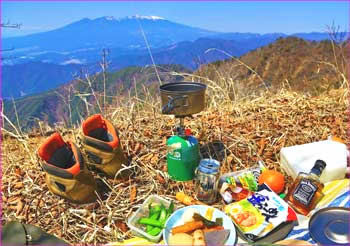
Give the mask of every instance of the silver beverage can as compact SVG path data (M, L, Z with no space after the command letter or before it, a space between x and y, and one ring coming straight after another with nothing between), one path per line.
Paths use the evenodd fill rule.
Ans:
M211 159L202 159L199 164L198 168L196 170L196 198L204 203L211 204L215 202L217 198L217 192L219 180L219 174L220 164L217 160Z

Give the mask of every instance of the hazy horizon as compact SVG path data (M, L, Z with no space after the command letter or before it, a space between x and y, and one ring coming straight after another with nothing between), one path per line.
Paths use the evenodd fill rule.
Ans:
M149 16L159 16L173 22L218 32L230 32L271 33L281 33L290 34L302 32L326 32L326 26L335 23L343 31L349 31L349 3L344 1L316 2L203 2L117 2L36 2L1 1L1 23L22 24L21 29L1 28L3 38L21 36L53 30L85 18L93 19L105 16L112 16L119 18L136 15Z

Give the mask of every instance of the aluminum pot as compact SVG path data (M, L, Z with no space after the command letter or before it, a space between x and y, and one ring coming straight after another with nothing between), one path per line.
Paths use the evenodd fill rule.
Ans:
M176 116L186 116L198 113L202 111L205 107L205 91L207 87L205 84L198 83L192 82L176 82L172 83L168 83L160 86L160 91L162 106L162 114L172 114Z

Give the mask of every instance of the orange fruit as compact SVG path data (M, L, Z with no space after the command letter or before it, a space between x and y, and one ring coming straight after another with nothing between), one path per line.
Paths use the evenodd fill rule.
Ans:
M259 180L259 185L263 184L264 183L268 185L274 192L278 194L284 190L285 183L284 176L283 174L277 171L273 170L265 170L259 177L258 182Z

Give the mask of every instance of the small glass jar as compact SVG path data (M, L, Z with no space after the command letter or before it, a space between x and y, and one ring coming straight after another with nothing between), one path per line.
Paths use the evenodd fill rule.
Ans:
M211 159L202 159L199 164L198 168L196 170L196 198L201 201L207 204L211 204L216 202L217 198L217 193L219 178L219 174L220 164L217 160Z

